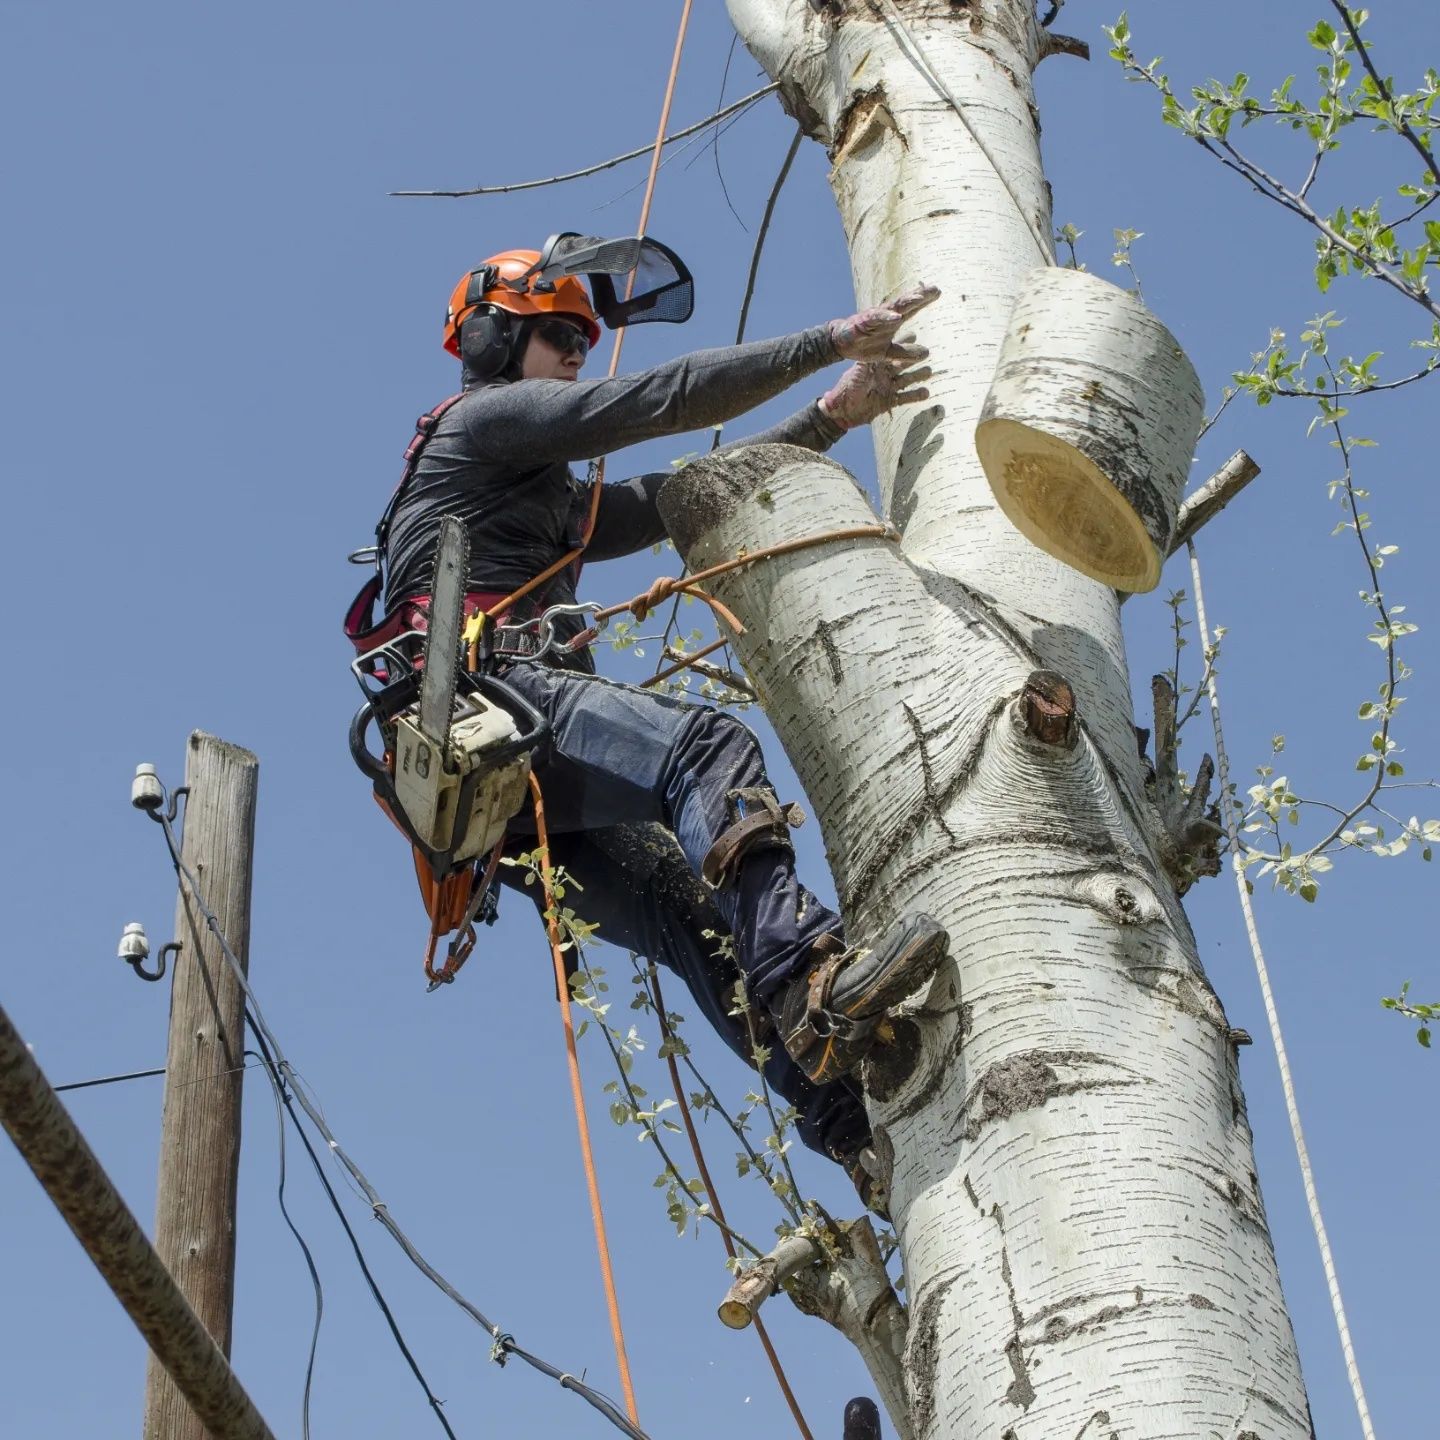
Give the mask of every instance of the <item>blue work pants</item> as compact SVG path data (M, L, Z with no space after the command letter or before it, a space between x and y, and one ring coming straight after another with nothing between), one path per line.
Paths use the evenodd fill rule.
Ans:
M758 1022L764 1020L785 985L809 972L816 938L841 932L841 920L798 882L790 847L757 848L738 865L733 884L714 891L697 881L704 855L735 819L729 796L737 790L770 787L758 741L745 725L725 712L581 673L532 664L511 667L502 677L548 718L553 740L537 761L536 774L543 790L553 863L564 866L582 889L566 902L608 942L653 960L683 978L696 1004L734 1051L748 1059L750 1047L743 1020L730 1014L737 963ZM833 1155L853 1153L868 1137L868 1123L858 1098L846 1083L815 1087L772 1037L767 1082L799 1111L798 1130L807 1146ZM734 939L734 963L719 955L720 941L704 939L704 929L728 930ZM519 849L534 827L527 810L510 827ZM662 853L677 844L690 874L676 877L676 855ZM516 880L514 867L503 867L507 882Z

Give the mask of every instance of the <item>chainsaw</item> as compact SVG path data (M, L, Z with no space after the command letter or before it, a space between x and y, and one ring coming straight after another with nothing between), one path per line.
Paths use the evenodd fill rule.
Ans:
M372 782L377 799L426 862L437 884L495 848L527 796L533 755L549 736L549 723L530 703L498 678L465 669L461 635L468 570L468 535L461 521L447 515L441 523L426 631L408 631L358 657L351 666L365 698L350 725L349 744L355 763ZM376 755L367 738L372 725L378 730L384 754Z

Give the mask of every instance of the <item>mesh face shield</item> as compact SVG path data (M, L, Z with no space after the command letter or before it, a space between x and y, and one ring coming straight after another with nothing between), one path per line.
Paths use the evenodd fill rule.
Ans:
M567 232L550 238L542 250L531 285L536 291L564 276L583 275L588 279L597 315L612 330L630 324L654 322L681 323L693 313L694 291L693 277L678 256L666 246L648 237L611 239Z

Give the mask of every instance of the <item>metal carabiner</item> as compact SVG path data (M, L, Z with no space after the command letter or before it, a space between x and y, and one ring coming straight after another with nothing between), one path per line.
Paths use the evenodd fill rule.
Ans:
M558 617L594 615L598 618L603 608L596 602L578 602L550 606L538 616L526 621L496 628L496 650L517 661L531 662L541 660L562 643L555 633L555 621ZM505 651L498 641L507 633L518 634L535 630L536 648L532 652ZM598 619L591 627L597 634L604 628L605 622Z

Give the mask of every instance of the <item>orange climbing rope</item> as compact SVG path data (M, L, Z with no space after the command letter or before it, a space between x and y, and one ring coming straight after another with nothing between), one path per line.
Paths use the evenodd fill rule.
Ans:
M594 530L603 489L606 460L602 456L596 464L585 527L578 545L484 613L484 620L495 620L549 579L582 559ZM654 192L693 0L684 0L643 197L637 235L643 239L649 220ZM617 372L627 329L623 325L616 330L606 378L614 378ZM479 627L469 638L470 668L478 668ZM636 274L632 271L626 282L625 299L630 299Z
M639 1417L627 1355L581 1083L569 991L560 941L542 793L534 774L528 778L534 806L546 911L546 925L554 963L558 998L562 1016L573 1102L575 1109L590 1204L623 1397L630 1420L638 1427ZM638 235L643 237L647 226L693 0L684 0L642 203ZM492 620L571 563L580 561L595 526L603 486L604 458L596 466L585 531L579 546L485 613ZM616 374L626 329L618 328L608 371L610 378ZM469 640L470 665L477 669L480 629ZM634 277L633 273L625 293L628 300Z
M545 923L550 944L564 1032L570 1083L600 1264L622 1391L630 1420L638 1426L639 1421L620 1314L579 1069L575 1032L570 1012L570 992L562 950L542 791L534 774L529 777L537 834L541 880L545 903Z
M782 542L737 556L689 576L659 578L644 592L628 600L596 611L594 621L602 623L627 610L642 622L653 609L675 594L687 594L705 602L736 636L746 634L746 629L736 616L717 598L697 588L699 582L763 561L821 545L859 538L882 538L896 543L902 538L899 531L887 522L871 525L839 528ZM645 681L641 688L645 688L677 673L728 643L726 639L720 639L685 657L677 663ZM588 629L572 641L572 646L592 640L597 632Z

